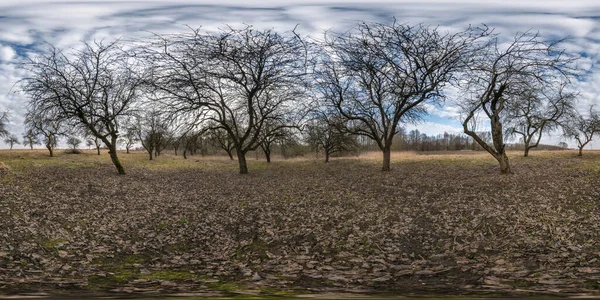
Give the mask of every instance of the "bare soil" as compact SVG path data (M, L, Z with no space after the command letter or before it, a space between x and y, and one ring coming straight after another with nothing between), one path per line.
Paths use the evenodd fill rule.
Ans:
M170 294L174 293L288 295L329 292L392 294L490 294L494 295L597 294L600 288L600 152L587 152L579 159L574 151L532 152L527 159L511 152L513 175L500 175L497 163L483 152L436 153L429 156L403 152L393 156L391 172L380 172L380 155L374 154L356 158L335 158L328 164L311 159L277 160L270 164L250 159L250 175L237 175L237 162L220 157L185 159L165 154L150 162L143 153L120 154L129 175L118 177L106 153L96 156L92 151L50 158L42 151L0 151L0 294L45 293L56 295L122 293Z

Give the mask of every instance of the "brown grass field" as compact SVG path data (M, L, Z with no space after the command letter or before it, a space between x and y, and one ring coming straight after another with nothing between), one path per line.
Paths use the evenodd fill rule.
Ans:
M238 175L236 162L224 157L183 157L165 154L150 162L144 152L119 153L129 175L118 176L106 152L99 156L90 151L77 155L57 151L57 157L51 158L42 150L1 151L0 156L0 294L42 292L58 295L109 293L194 293L288 295L338 291L354 293L429 294L595 294L600 290L600 152L586 151L581 159L574 151L547 152L534 150L527 159L519 153L509 153L514 174L500 176L498 164L484 152L394 153L391 172L380 172L381 156L378 152L351 158L334 158L327 164L310 158L285 160L276 157L272 164L250 157L250 175Z

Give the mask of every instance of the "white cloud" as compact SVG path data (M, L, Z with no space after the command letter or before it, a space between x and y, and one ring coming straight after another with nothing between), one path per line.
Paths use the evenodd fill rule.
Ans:
M461 112L459 107L450 103L449 103L441 107L430 104L424 104L423 107L428 111L429 115L456 120L460 120L459 119Z
M12 47L8 46L4 46L0 45L0 61L5 62L9 62L13 60L14 57L15 59L16 53Z

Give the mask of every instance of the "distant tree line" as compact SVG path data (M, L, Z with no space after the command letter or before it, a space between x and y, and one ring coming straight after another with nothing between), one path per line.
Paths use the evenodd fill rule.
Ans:
M542 135L557 130L577 141L580 151L600 129L598 114L593 108L581 114L574 109L579 93L572 88L571 79L580 72L574 67L575 57L561 50L558 42L547 42L533 32L518 33L508 43L488 27L469 27L453 34L432 26L394 22L389 23L361 23L345 33L325 32L321 39L302 36L294 30L283 33L272 30L259 30L249 26L208 31L197 29L178 34L156 35L133 42L86 42L80 50L65 51L49 45L47 51L31 56L21 66L29 74L20 81L20 90L29 98L26 126L27 145L42 142L52 155L58 136L71 136L69 144L76 149L75 136L84 136L88 147L105 147L119 174L126 174L117 154L117 145L124 145L128 153L134 145L141 144L152 160L168 149L185 156L209 153L209 149L219 149L238 162L240 174L248 173L246 155L261 152L270 163L275 149L287 157L290 151L322 153L326 162L330 156L374 147L382 152L382 170L389 171L391 150L435 151L446 150L486 150L498 161L502 173L511 173L506 151L516 139L523 145L524 156L539 145ZM463 132L429 136L414 130L406 132L404 128L423 119L431 106L441 107L447 100L459 107ZM0 126L0 135L6 136L5 127ZM449 95L449 86L459 93Z

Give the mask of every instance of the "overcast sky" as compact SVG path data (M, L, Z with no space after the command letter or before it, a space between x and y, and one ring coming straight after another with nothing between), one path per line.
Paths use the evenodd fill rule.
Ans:
M592 72L590 76L575 83L581 95L578 105L581 109L600 100L600 74L597 63L600 56L600 1L568 0L486 0L464 0L460 1L430 0L345 1L293 0L284 1L184 0L137 0L113 1L91 0L86 1L16 0L1 0L0 8L0 112L11 111L9 130L20 137L23 131L23 117L26 98L15 92L14 84L22 75L15 66L22 57L43 49L45 41L61 48L77 47L81 41L124 39L147 36L149 32L157 33L180 32L201 26L206 29L221 27L226 24L234 26L245 23L260 28L272 28L282 31L290 31L296 24L302 33L313 36L321 36L324 30L341 31L361 21L390 22L394 16L399 22L414 24L421 23L433 25L450 31L464 29L471 24L476 26L484 24L494 28L505 38L510 39L518 32L530 30L538 31L545 39L569 38L562 46L580 57L579 66ZM429 135L447 132L461 133L456 107L449 100L443 108L432 107L430 116L421 124L408 126L408 130L416 128ZM555 144L560 140L558 136L550 136L543 139L544 143ZM600 148L600 141L591 146ZM573 141L567 141L572 148ZM0 148L7 147L0 142Z

